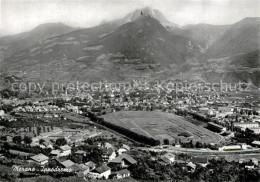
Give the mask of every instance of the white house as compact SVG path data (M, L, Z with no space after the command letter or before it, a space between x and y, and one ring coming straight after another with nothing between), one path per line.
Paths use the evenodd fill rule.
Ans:
M120 155L114 159L110 161L109 160L109 164L114 165L118 165L122 168L124 168L129 167L129 166L134 164L138 162L137 161L127 154L124 154Z
M62 146L60 147L61 151L60 156L66 156L71 155L71 147L67 145Z
M50 154L51 156L59 158L57 157L60 157L61 151L59 150L52 150Z
M4 116L5 113L4 110L0 110L0 116Z
M108 179L111 173L111 168L106 165L103 165L95 169L88 173L88 177L90 178L99 179L103 178Z
M219 147L219 151L223 151L234 150L241 150L242 149L241 145L231 145L227 146Z
M63 167L68 168L74 165L75 163L70 160L66 160L62 162L59 163L63 166Z
M48 157L43 154L37 154L39 155L32 156L31 159L35 162L41 165L43 165L47 163L48 163L48 161L49 157Z
M124 170L117 171L116 174L116 178L118 179L122 179L130 176L130 171L126 170L128 169L122 169Z
M123 144L122 147L120 147L117 151L120 156L121 154L126 152L129 151L130 151L130 147L127 145Z
M161 158L164 162L170 164L174 162L175 160L175 155L171 153L167 153L163 155L162 154Z

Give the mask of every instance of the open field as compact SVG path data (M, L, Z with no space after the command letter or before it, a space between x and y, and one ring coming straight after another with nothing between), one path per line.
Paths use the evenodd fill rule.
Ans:
M188 140L198 141L204 143L217 143L221 140L220 136L202 127L195 125L188 121L184 118L171 113L160 112L138 111L119 111L121 112L116 112L108 114L103 116L106 122L110 122L119 126L124 127L139 134L141 134L162 141L165 139L169 139L169 141L178 141L179 139L182 141L190 141Z

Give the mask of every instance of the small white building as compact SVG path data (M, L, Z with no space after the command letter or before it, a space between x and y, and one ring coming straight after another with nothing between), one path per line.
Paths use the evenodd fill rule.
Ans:
M71 147L67 145L62 146L60 147L61 151L60 156L66 156L71 155Z
M123 144L122 147L119 148L117 152L118 152L119 155L121 155L121 154L126 152L129 151L130 151L130 147L127 145Z
M108 179L111 173L111 168L106 165L103 165L95 169L88 173L88 177L91 178L95 179L99 179L103 178Z
M43 154L37 154L39 155L32 156L31 159L35 162L41 165L47 164L48 162L49 157L48 157Z
M245 128L245 129L247 128L251 129L249 128L258 128L259 127L259 123L255 122L236 122L235 124L234 122L234 127L238 127Z
M219 148L219 151L223 151L236 150L241 150L242 149L241 145L227 145L229 146L224 146Z
M161 158L165 163L172 164L175 160L175 155L171 153L167 153L163 155L162 154Z
M130 171L126 170L128 169L122 169L124 170L117 171L116 174L116 178L118 179L122 179L130 176Z
M0 116L4 116L5 113L4 110L0 110Z

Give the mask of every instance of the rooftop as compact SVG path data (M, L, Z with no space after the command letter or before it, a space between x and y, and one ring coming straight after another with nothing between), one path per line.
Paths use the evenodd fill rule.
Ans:
M104 165L101 166L95 169L94 171L98 172L100 174L105 172L111 169L111 168L104 164Z
M62 165L67 168L73 166L75 163L70 160L65 160L67 161L61 162Z
M49 157L48 157L43 154L37 154L39 155L32 156L31 159L37 162L41 162L45 161L49 159Z

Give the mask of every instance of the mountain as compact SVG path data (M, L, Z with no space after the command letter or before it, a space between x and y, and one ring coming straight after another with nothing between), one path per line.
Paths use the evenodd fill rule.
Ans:
M97 41L97 45L102 45L109 51L115 53L119 52L123 54L127 59L140 59L141 63L146 63L171 64L178 64L186 62L185 56L189 55L190 53L187 47L190 44L189 40L183 37L172 34L168 31L161 25L159 21L150 16L143 15L143 16L138 18L133 21L120 26L117 30L110 34Z
M52 27L64 27L64 25L54 26L53 24L40 26L31 31L14 36L0 38L0 40L6 40L1 46L1 50L5 56L2 60L1 64L0 73L0 78L16 78L16 80L31 81L56 81L65 82L78 80L79 81L92 81L107 80L114 81L129 80L144 77L151 79L180 79L193 81L202 80L209 82L214 82L219 79L227 82L240 81L246 81L252 83L257 86L260 86L259 79L259 18L247 18L241 21L231 25L216 25L200 24L181 27L171 23L157 10L149 8L145 8L134 11L121 19L106 22L91 28L75 29L71 28L49 28Z
M206 51L201 58L206 63L203 63L205 68L206 68L202 74L203 79L208 81L213 82L217 80L221 80L230 83L234 83L239 81L244 82L250 83L258 87L260 86L259 78L260 74L260 59L259 54L260 44L259 46L260 38L260 18L246 18L231 25L226 30Z
M231 25L229 29L216 41L210 46L206 53L207 57L214 58L224 57L237 54L245 53L259 49L260 49L260 18L246 18L236 23Z
M184 26L179 29L175 29L174 33L178 35L186 37L192 40L197 43L200 48L202 53L205 53L208 48L218 40L219 40L219 38L223 36L223 35L230 27L230 25L219 25L201 24L197 24L195 25L190 25Z
M193 55L193 43L187 39L180 36L174 35L161 25L159 21L149 16L143 16L131 22L127 23L117 28L109 22L92 28L76 30L69 33L47 39L37 44L6 59L3 65L3 69L15 72L21 77L25 77L32 79L54 80L57 79L67 80L76 79L82 80L113 79L124 79L127 77L132 78L136 75L148 75L155 74L159 71L165 71L165 69L172 71L186 62Z
M257 51L251 51L251 52L240 55L237 55L230 58L230 65L233 65L237 67L237 68L241 67L252 68L260 68L260 50L255 50Z
M1 45L0 50L4 55L6 57L8 57L18 52L26 49L34 45L35 44L40 42L48 38L66 33L67 33L75 29L75 28L65 25L61 23L46 23L48 24L43 24L38 26L32 30L31 31L15 35L5 36L0 38Z
M211 59L207 60L207 62L203 64L204 70L202 74L202 77L205 81L210 82L218 82L221 80L224 82L234 84L240 82L238 81L243 82L249 83L253 86L255 86L259 87L260 85L260 79L259 81L260 73L260 50L255 50L257 51L252 51L247 53L237 54L232 56L216 59Z
M168 30L174 30L179 27L178 25L167 20L164 16L159 10L150 8L151 7L146 7L144 8L135 10L135 11L128 13L125 17L115 20L108 22L104 21L100 24L108 23L112 24L117 27L118 27L124 24L135 21L135 20L145 16L147 17L151 17L157 20Z
M138 9L133 12L132 12L125 16L122 20L123 24L134 21L135 20L141 17L145 16L149 16L159 21L163 26L168 27L178 27L178 25L171 22L167 20L164 16L159 10L150 8L148 7L146 7L142 9Z

